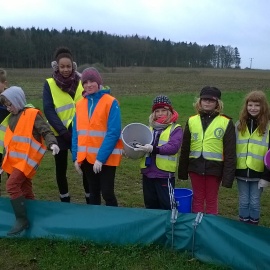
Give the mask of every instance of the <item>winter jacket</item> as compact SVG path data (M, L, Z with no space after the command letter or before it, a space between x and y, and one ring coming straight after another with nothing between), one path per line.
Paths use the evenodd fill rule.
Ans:
M231 119L230 119L226 130L223 139L223 152L224 160L222 161L207 160L202 157L202 155L198 158L189 158L190 151L191 137L190 129L187 121L184 132L183 141L180 154L178 170L178 178L184 180L188 180L188 172L193 172L202 175L213 175L221 178L222 186L230 188L232 186L234 179L236 164L236 141L235 128L233 123ZM207 130L206 129L218 114L212 114L200 113L203 131Z

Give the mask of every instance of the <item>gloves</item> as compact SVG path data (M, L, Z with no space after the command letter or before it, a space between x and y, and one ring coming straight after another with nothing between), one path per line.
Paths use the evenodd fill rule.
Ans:
M68 131L62 135L63 139L69 144L71 144L72 139L72 135L70 131Z
M93 170L95 174L99 173L102 169L102 165L103 165L100 161L96 160L93 166Z
M266 188L269 184L269 182L263 179L260 179L258 182L258 189L262 188Z
M75 168L79 175L82 175L83 173L80 166L82 165L77 162L77 159L74 163Z
M151 153L153 150L153 146L151 144L147 144L143 145L137 144L135 149L134 147L134 151L142 151L146 153Z
M59 145L53 144L52 144L50 148L52 151L52 155L55 155L59 153L60 149L58 146Z

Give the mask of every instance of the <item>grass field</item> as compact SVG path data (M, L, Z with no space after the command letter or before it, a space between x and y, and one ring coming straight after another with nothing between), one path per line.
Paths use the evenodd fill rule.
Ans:
M225 105L224 113L232 117L236 122L241 107L243 98L247 92L256 89L264 90L270 99L270 71L254 70L214 70L208 69L136 68L117 69L113 72L102 70L104 84L111 87L113 95L119 100L122 114L122 126L135 122L148 124L148 117L150 113L153 98L159 94L167 94L173 103L173 107L178 111L180 117L179 122L183 127L189 116L194 114L193 103L201 88L207 85L216 86L222 90L222 99ZM65 269L67 265L71 265L70 269L194 269L221 269L220 267L212 266L195 261L188 263L188 255L170 251L157 247L124 247L100 246L89 243L85 244L87 252L81 257L81 243L60 242L54 243L44 240L28 240L0 239L1 247L4 252L0 253L0 269ZM121 165L117 170L115 191L121 207L144 207L142 195L141 178L139 167L139 161L123 158ZM42 109L42 91L44 80L51 75L51 70L17 70L8 70L9 85L19 85L25 90L28 102ZM58 201L58 192L55 177L54 161L50 153L47 153L34 180L34 189L37 199L43 200ZM219 198L220 215L237 220L238 211L237 202L237 191L235 182L232 189L221 188ZM72 202L79 203L84 203L84 197L81 179L76 173L70 160L68 171L68 177ZM264 192L262 196L262 204L261 225L270 227L270 214L268 210L270 206L269 195L270 189ZM190 181L177 181L177 187L190 187ZM2 196L7 196L4 190L5 179L3 179L2 188ZM125 261L129 257L132 267L126 267ZM123 260L114 260L117 253ZM36 254L46 252L46 258ZM101 256L96 255L100 253L106 255L106 260ZM54 254L49 251L53 245ZM67 252L70 256L64 256ZM40 259L34 259L36 255ZM90 257L96 256L95 260Z

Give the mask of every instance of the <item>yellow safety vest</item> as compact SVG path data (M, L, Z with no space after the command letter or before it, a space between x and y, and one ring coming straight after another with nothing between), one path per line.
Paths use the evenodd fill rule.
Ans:
M156 157L156 165L158 169L170 172L174 172L176 171L177 163L177 159L178 153L174 154L176 155L163 155L157 154ZM181 126L178 124L171 124L163 131L162 131L159 139L158 146L160 146L167 143L169 141L171 133L173 132L175 128ZM145 164L146 158L145 156L141 159L140 164L140 168L146 168ZM150 127L151 130L154 130L152 129L154 128Z
M203 131L200 115L196 115L190 117L188 121L189 128L191 135L191 142L189 158L198 158L202 155L206 160L224 161L223 152L223 138L229 122L229 119L224 116L219 115L213 119L213 120L204 132Z
M57 85L54 79L52 78L48 78L50 79L47 79L51 92L54 104L55 110L58 116L62 122L65 127L68 128L72 121L75 114L75 105L82 97L83 88L80 82L76 90L74 101L72 98L69 94L61 90ZM59 135L55 129L51 126L51 128L55 135L57 136Z
M251 135L247 127L243 135L238 131L237 127L239 124L239 120L236 124L236 144L237 164L236 169L245 169L249 168L255 171L260 172L264 172L264 156L268 150L269 142L269 130L270 126L268 122L268 124L265 132L263 136L260 136L257 130L257 128Z
M4 138L8 124L8 120L9 120L10 115L11 114L7 115L5 119L4 119L0 125L0 153L3 154L4 150Z

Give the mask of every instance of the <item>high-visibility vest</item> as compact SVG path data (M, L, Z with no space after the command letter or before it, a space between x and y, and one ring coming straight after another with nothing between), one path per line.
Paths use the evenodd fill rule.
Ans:
M268 122L264 135L260 136L258 132L258 127L251 135L247 127L243 135L237 128L239 124L239 120L236 124L236 148L237 162L236 169L245 169L249 168L255 171L260 172L264 172L264 156L268 150L269 142L269 130L270 126Z
M42 138L42 143L38 142L32 134L35 120L38 113L42 113L38 110L33 108L27 108L21 115L15 128L14 132L12 132L8 125L4 139L4 145L6 153L3 162L2 166L3 170L10 174L12 173L14 168L16 168L22 172L23 172L26 177L31 179L36 173L42 159L46 151L46 148Z
M163 155L157 154L156 157L156 165L158 169L170 172L174 172L176 171L177 163L177 159L178 153L177 153L173 155ZM168 143L171 134L174 130L175 128L181 126L178 124L172 123L174 124L170 124L166 129L161 132L160 137L158 142L158 146L162 146L164 144ZM141 159L140 164L140 168L146 168L145 164L146 158L146 156L145 156ZM150 127L151 130L154 130L152 129L154 128Z
M6 131L6 129L8 125L8 122L10 115L11 114L7 115L5 119L4 119L0 125L0 153L4 154L3 153L4 151L4 138Z
M76 103L76 119L78 139L78 144L77 161L82 162L85 158L89 163L94 164L98 152L106 135L107 129L107 123L110 111L112 104L115 99L108 94L104 94L101 98L97 104L93 113L89 120L88 113L88 100L85 98ZM111 154L106 161L105 165L114 166L119 166L121 161L123 145L122 140L119 138Z
M206 160L224 161L223 152L223 138L229 122L229 119L224 116L220 115L216 116L204 132L201 121L200 115L196 115L190 117L188 121L189 128L191 135L191 141L189 158L198 158L202 155Z
M83 88L80 82L76 90L75 96L74 99L67 93L61 90L57 85L54 79L50 77L47 81L49 85L51 92L55 108L55 111L65 127L68 128L72 121L75 114L75 106L76 102L83 98L82 97ZM51 128L55 135L57 136L59 135L55 129L51 126Z

